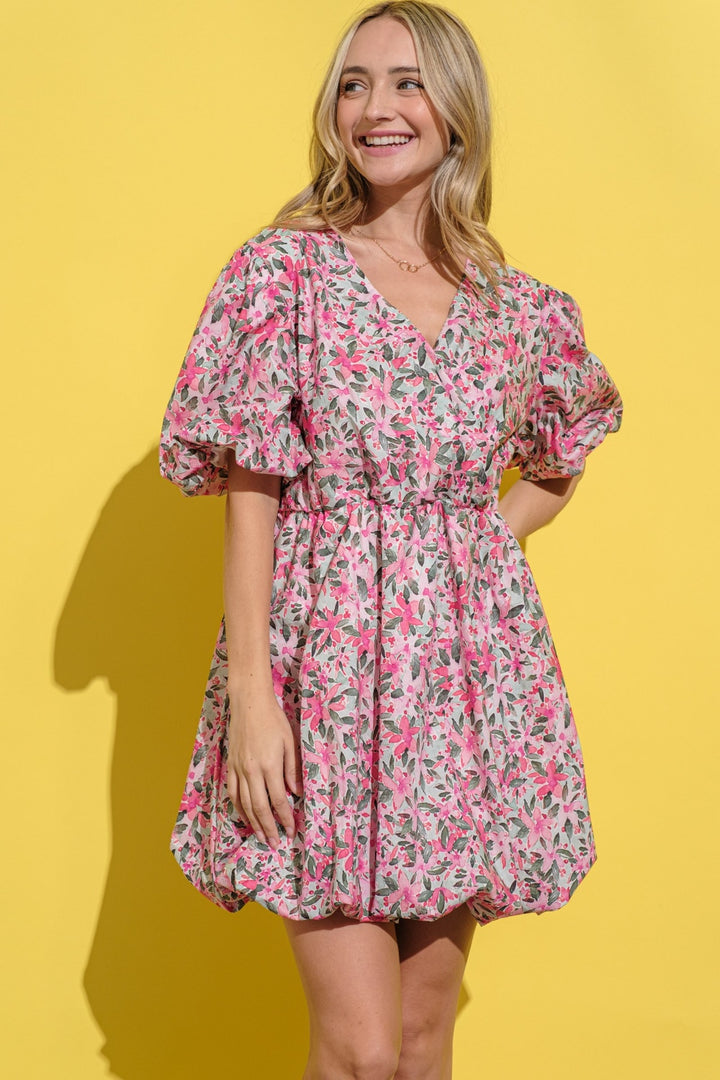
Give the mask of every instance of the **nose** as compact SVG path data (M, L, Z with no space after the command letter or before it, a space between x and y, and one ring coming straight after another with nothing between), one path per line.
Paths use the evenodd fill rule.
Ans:
M391 95L388 89L381 84L377 84L371 89L366 102L365 115L368 120L375 121L388 118L394 115L394 111L391 101Z

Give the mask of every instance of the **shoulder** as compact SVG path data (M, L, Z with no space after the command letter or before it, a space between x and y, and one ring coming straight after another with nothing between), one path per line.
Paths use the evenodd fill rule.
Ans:
M563 318L575 322L579 316L579 305L571 294L540 279L528 272L509 265L506 273L501 273L501 285L506 301L514 306L525 306L537 316L541 322L555 318Z
M270 270L273 266L278 270L288 266L288 261L299 268L303 266L311 267L322 261L324 248L323 238L327 235L319 231L296 230L271 226L267 226L249 238L233 253L232 262L250 262L258 266L266 265Z

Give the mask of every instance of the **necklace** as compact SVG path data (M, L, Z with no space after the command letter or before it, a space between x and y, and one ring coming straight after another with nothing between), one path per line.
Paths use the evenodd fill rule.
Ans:
M398 259L386 250L376 238L363 236L362 234L357 234L360 238L371 240L390 258L399 266L399 269L407 272L414 273L433 262L446 250L443 246L434 257L421 264L415 264L403 259Z

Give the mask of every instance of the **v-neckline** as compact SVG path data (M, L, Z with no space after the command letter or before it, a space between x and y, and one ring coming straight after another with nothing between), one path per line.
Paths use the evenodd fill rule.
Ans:
M425 336L406 314L389 301L373 284L357 262L345 243L341 235L334 229L329 229L342 250L348 263L352 266L367 292L378 303L401 318L420 340L425 347L434 355L439 351L443 340L449 328L449 324L465 288L468 278L469 257L466 261L464 271L448 310L444 323L434 344L431 344Z

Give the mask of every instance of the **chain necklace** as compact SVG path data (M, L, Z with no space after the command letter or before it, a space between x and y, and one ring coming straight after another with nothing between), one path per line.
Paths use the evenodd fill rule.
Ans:
M398 259L386 250L378 240L373 237L366 237L361 234L357 234L360 238L371 240L390 258L399 266L399 269L407 272L414 273L433 262L446 250L443 246L434 257L421 264L415 264L403 259Z

